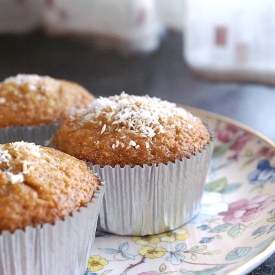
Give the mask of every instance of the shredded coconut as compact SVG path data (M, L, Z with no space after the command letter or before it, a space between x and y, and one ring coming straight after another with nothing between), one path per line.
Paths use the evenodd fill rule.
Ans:
M13 82L17 85L20 86L26 84L33 88L37 86L41 79L41 76L34 74L17 74L19 75L9 77L5 79L3 83Z
M104 124L101 131L101 134L103 134L106 129L106 124Z
M129 144L132 146L136 146L136 142L132 140L130 140Z
M126 128L130 132L140 135L142 137L147 137L151 138L160 133L164 133L166 129L161 125L167 122L169 117L176 115L185 118L192 115L182 108L176 107L176 104L160 100L159 98L146 96L134 96L124 93L110 97L100 97L93 102L85 111L82 109L80 114L83 115L84 119L81 123L85 123L89 121L93 123L93 120L97 118L101 115L105 116L106 120L112 124L118 126L117 131L122 128ZM106 129L103 125L102 134Z
M27 85L30 90L33 91L37 91L40 86L42 90L48 92L50 92L50 87L49 89L48 85L43 84L43 79L50 78L49 76L41 76L34 74L17 74L19 75L9 77L5 79L2 83L5 84L10 83L14 83L19 87L23 85ZM16 89L15 91L14 89L14 93L17 93Z
M5 168L1 168L0 173L2 173L7 179L7 181L13 184L21 182L25 181L24 180L24 175L29 173L32 168L32 166L33 162L25 161L27 160L23 159L21 153L20 155L20 150L25 150L29 155L33 155L35 157L40 157L40 146L35 145L34 143L19 142L15 142L10 145L17 151L17 155L15 158L11 155L9 151L7 150L0 149L0 165L4 163L5 164ZM16 173L16 174L12 172L13 167L12 167L11 163L16 160L20 162L22 165L22 171Z
M2 97L0 99L0 104L5 104L6 102L6 98Z

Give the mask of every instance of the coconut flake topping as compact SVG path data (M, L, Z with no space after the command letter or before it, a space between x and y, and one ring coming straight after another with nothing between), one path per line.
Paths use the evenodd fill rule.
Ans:
M93 120L103 115L110 124L119 126L117 128L125 128L129 131L137 134L143 137L151 138L160 133L164 133L165 131L163 124L167 123L169 117L174 116L174 115L183 117L185 119L192 115L184 109L176 107L176 104L161 100L159 98L146 96L137 96L129 95L123 92L121 94L106 98L104 97L100 97L93 102L88 109L81 110L80 114L84 117L84 121L82 123L90 122L94 123ZM104 124L101 131L101 135L105 132L108 126ZM135 146L134 141L130 145Z
M34 91L42 84L40 84L42 79L45 78L50 78L47 76L41 76L34 74L17 74L19 75L9 77L4 80L3 83L4 84L14 82L18 87L24 85L28 85L29 89Z
M25 181L24 180L24 175L29 173L33 162L30 162L24 159L20 153L21 150L23 150L29 155L31 155L35 157L40 157L40 146L36 145L33 143L28 143L21 141L23 142L17 142L11 143L11 145L16 152L16 156L14 158L12 155L8 150L0 149L0 173L6 177L7 181L13 184L21 182ZM21 171L13 172L14 168L11 163L16 162L14 161L21 163L22 166Z

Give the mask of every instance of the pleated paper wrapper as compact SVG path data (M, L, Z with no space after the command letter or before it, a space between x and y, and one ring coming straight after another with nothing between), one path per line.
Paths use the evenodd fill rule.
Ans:
M7 231L3 232L0 236L0 275L81 275L85 273L91 247L94 240L100 208L105 190L105 182L101 181L100 189L95 191L94 197L87 207L81 207L79 211L75 211L72 216L68 216L63 220L57 220L54 225L46 224L42 226L32 227L28 227L24 230L17 230L12 234ZM19 141L33 142L39 145L50 145L50 140L59 127L59 123L39 126L37 127L16 127L0 130L0 143L5 143Z
M206 178L214 147L215 137L211 130L209 130L212 136L210 143L205 146L201 152L191 156L189 159L185 158L166 164L152 165L136 166L132 168L128 166L122 168L118 165L114 167L106 166L102 168L97 164L90 168L106 181L106 190L99 216L98 230L120 235L136 235L140 236L157 234L178 228L182 225L190 221L199 211Z
M12 127L5 129L0 129L0 143L3 144L10 142L22 141L31 142L36 143L34 144L45 146L45 145L49 145L50 140L60 126L60 123L54 123L49 125L33 126L24 126Z
M54 225L46 224L42 226L32 227L28 227L24 230L16 230L13 234L5 230L0 236L0 245L1 249L0 264L0 274L13 275L81 275L85 272L92 243L94 242L96 227L100 208L105 189L105 185L103 181L98 189L95 193L94 197L87 207L81 207L79 211L75 211L72 216L68 216L63 220L57 220Z
M102 168L98 165L92 165L88 163L93 171L99 175L99 177L106 181L106 188L99 216L98 226L97 230L111 233L119 235L136 235L140 236L156 234L175 229L188 222L199 212L201 200L208 169L214 148L215 136L209 126L207 126L212 138L209 144L204 147L202 151L181 160L176 160L175 163L169 162L167 165L163 164L148 166L149 165L131 167L127 166L122 168L118 165L114 167L106 166ZM53 136L59 127L58 123L40 127L17 127L0 131L0 141L4 140L13 141L23 140L53 147L50 140ZM17 139L20 135L23 139Z

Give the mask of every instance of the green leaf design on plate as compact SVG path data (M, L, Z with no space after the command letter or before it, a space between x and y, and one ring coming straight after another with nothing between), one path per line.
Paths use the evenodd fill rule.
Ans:
M123 252L127 251L129 247L128 242L126 242L122 244L119 246L119 251Z
M227 265L219 265L221 266L217 266L210 268L205 269L202 271L197 272L194 274L199 275L211 275L220 270L224 268Z
M175 247L177 248L175 248L177 252L181 251L185 249L186 249L186 244L184 243L180 243Z
M231 223L224 223L226 224L219 225L213 228L208 232L212 233L218 233L227 231L232 225Z
M268 222L275 222L275 216L270 217L272 218L267 219Z
M206 255L215 255L220 253L220 250L213 250L215 251L210 251L202 254Z
M191 257L191 258L194 262L197 258L196 254L192 254Z
M254 156L253 155L253 151L251 149L247 149L245 152L245 156L250 157Z
M262 185L257 185L259 186L254 186L251 190L250 192L257 191L259 192L257 193L262 193L264 190L264 186Z
M268 246L268 244L269 246L271 242L275 240L275 235L271 236L273 237L270 237L264 241L258 244L255 248L257 248L264 247L264 248Z
M205 190L209 192L220 192L225 189L225 188L227 184L227 179L224 177L208 183L205 186Z
M135 256L127 253L121 253L122 256L127 259L131 259L134 260L135 258Z
M233 184L227 184L225 188L220 192L223 194L229 194L234 192L240 188L242 184L240 183L237 183Z
M253 247L236 247L236 248L232 250L232 251L227 254L226 259L227 261L231 261L239 259L247 255L251 252L252 248Z
M240 236L242 235L246 228L243 224L239 223L240 224L236 224L231 227L228 232L228 235L233 238L235 239Z
M159 268L159 271L162 272L164 272L166 270L166 266L163 262Z
M256 236L254 239L256 239L265 234L267 231L266 230L257 235Z
M200 253L204 251L207 247L206 245L202 245L200 246L195 246L189 249L188 252L195 253Z
M230 143L225 143L215 147L214 150L213 155L214 159L216 157L222 156L227 151L230 146L231 146L232 142L228 142Z
M104 275L109 273L113 270L107 270L103 272L102 275Z
M248 160L241 166L241 168L245 168L251 164L254 160L253 158Z
M99 248L99 250L101 250L103 252L110 254L116 254L120 253L117 249L105 248Z

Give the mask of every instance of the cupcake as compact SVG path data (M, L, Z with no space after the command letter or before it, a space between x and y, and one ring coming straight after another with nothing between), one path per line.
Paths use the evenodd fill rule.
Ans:
M87 166L86 163L57 150L25 142L13 142L15 143L0 144L0 244L1 250L4 254L0 258L0 274L18 275L23 274L58 275L77 274L84 274L91 245L94 239L98 215L104 191L104 185Z
M107 185L99 220L99 228L108 232L121 235L141 235L156 234L177 228L189 221L198 213L209 163L212 155L214 144L214 136L210 129L203 124L201 120L182 108L176 106L176 104L147 96L135 96L122 93L121 95L117 95L106 98L102 97L95 100L89 107L66 119L54 136L52 143L57 149L90 163L93 170L106 180Z
M8 129L17 127L17 128L8 133L2 132L0 143L4 143L12 141L19 141L23 139L27 141L34 141L32 140L26 140L25 134L21 132L25 130L29 126L42 127L63 121L68 117L76 112L76 110L87 107L94 100L94 96L81 86L79 84L65 80L60 80L47 76L42 76L31 74L20 74L8 78L0 83L0 129ZM5 138L6 134L10 135Z

